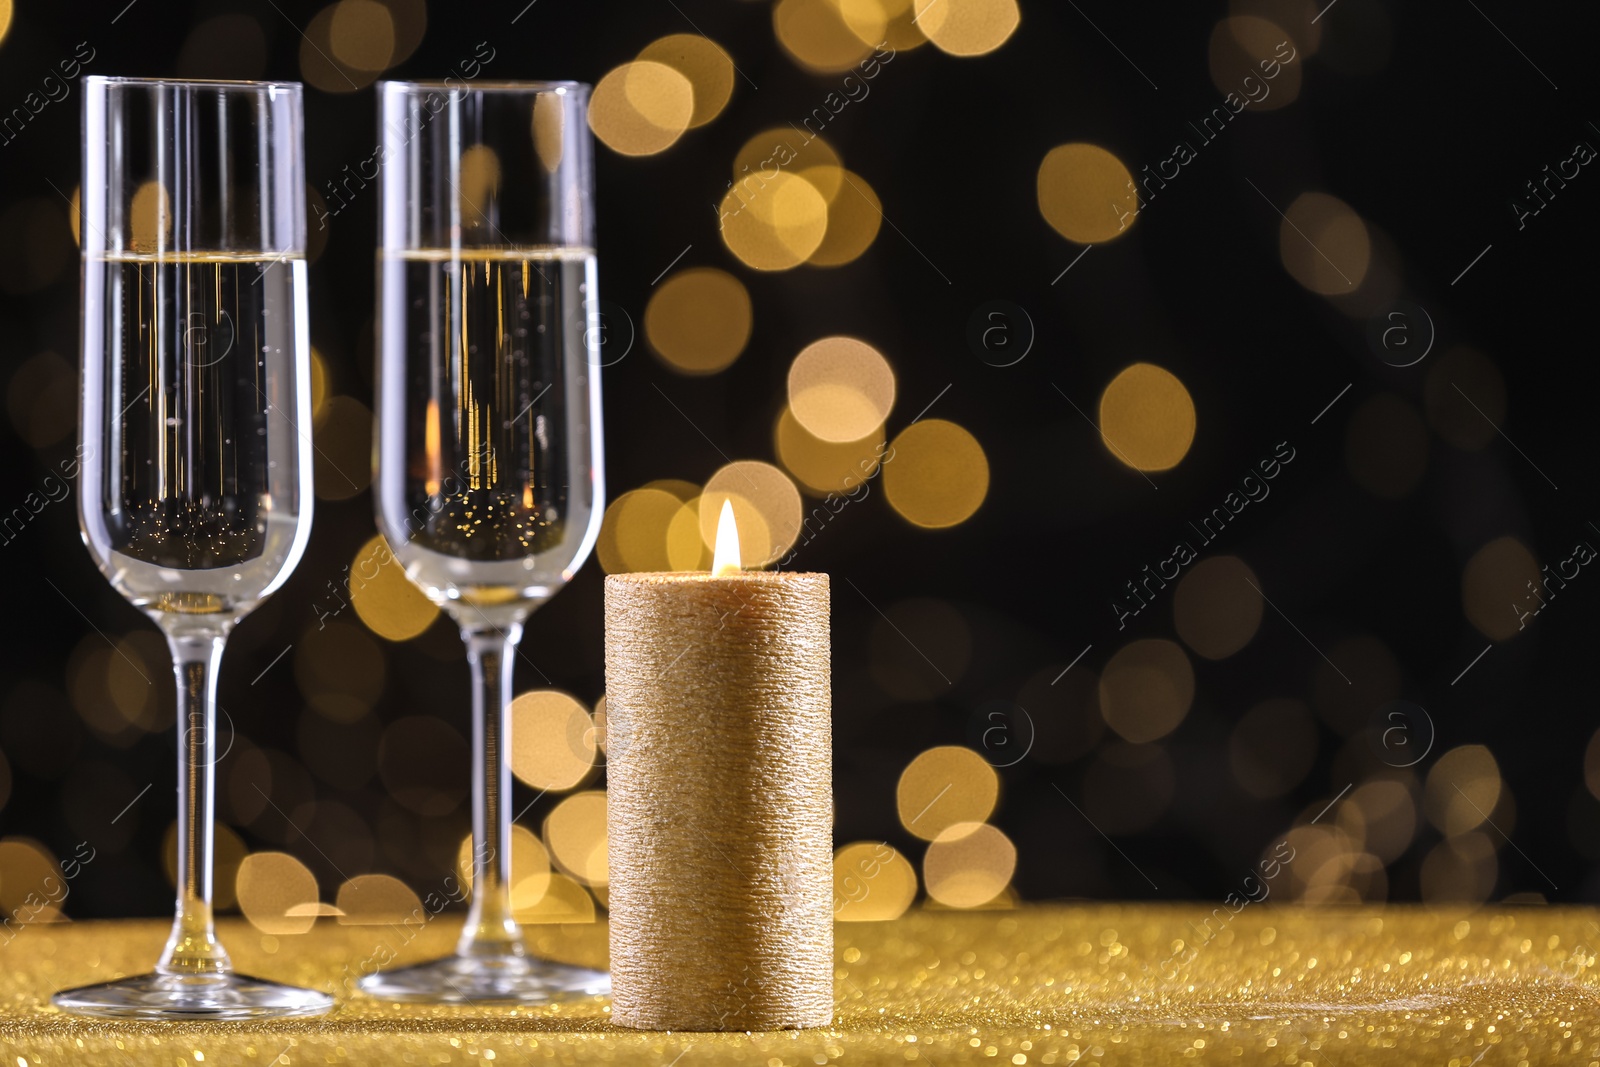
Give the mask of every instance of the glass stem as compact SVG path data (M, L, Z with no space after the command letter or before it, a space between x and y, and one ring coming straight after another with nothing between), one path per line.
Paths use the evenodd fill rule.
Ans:
M156 971L165 975L223 974L231 970L229 957L216 938L213 917L213 832L216 747L215 722L217 676L225 641L223 634L168 634L176 678L178 714L176 912L173 930Z
M490 627L462 627L473 677L473 891L469 914L457 949L459 955L475 958L518 957L525 955L520 927L512 916L511 895L512 857L511 853L510 770L506 755L513 681L513 657L522 633L521 623L514 622L501 629Z

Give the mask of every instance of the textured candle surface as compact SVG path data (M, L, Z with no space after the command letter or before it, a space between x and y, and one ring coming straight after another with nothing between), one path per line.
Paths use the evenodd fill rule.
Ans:
M614 1023L637 1028L683 1030L761 1030L829 1025L833 1012L831 719L828 579L826 575L752 572L719 577L700 574L624 574L606 578L607 741L610 941Z

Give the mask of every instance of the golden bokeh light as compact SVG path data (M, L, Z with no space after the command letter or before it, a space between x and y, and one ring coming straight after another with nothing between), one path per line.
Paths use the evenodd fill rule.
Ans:
M1231 94L1241 108L1263 111L1275 110L1293 103L1301 89L1303 63L1290 47L1283 47L1291 36L1273 21L1254 15L1233 15L1218 21L1211 34L1208 53L1211 78L1219 93ZM1225 109L1236 106L1230 102Z
M972 516L986 499L990 476L988 461L980 442L966 429L943 419L924 419L909 426L895 438L884 458L883 481L885 496L892 508L910 523L926 528L945 528L959 524Z
M690 128L699 127L713 120L727 105L734 87L735 69L731 58L723 48L708 38L698 34L679 33L662 37L648 45L639 53L637 59L664 64L676 70L691 83L693 91L693 109L688 124Z
M1142 744L1160 739L1177 728L1189 711L1194 695L1194 676L1192 667L1182 648L1172 641L1158 638L1136 640L1119 649L1106 664L1101 675L1099 692L1102 715L1115 732L1130 742Z
M757 568L774 562L791 548L800 533L802 517L801 495L792 480L775 466L761 461L736 461L718 469L706 483L698 504L698 516L701 536L706 545L715 545L717 524L724 502L731 502L737 527L742 559L746 568Z
M63 873L53 856L40 844L30 839L18 837L8 837L0 841L0 911L7 920L16 917L18 921L46 922L58 918L62 912L58 906L63 898Z
M1196 433L1197 418L1193 400L1180 379L1162 367L1142 362L1127 366L1104 389L1099 405L1099 425L1103 442L1116 459L1137 470L1151 472L1168 470L1177 465L1188 453Z
M510 710L512 723L509 762L513 774L527 785L543 791L565 791L580 785L595 768L597 752L594 724L583 704L571 695L553 688L522 693L513 700Z
M874 476L880 467L880 459L886 452L883 429L880 425L874 432L856 441L838 443L819 439L802 426L786 406L780 414L774 433L776 454L787 471L805 488L819 495L850 493Z
M494 204L498 194L502 173L499 155L493 147L485 144L472 144L460 152L455 190L458 211L463 225L483 230L494 226Z
M544 822L544 837L553 859L562 872L584 885L605 885L608 881L606 794L602 791L584 791L565 798L549 813Z
M235 881L238 904L246 919L262 933L278 936L302 934L310 930L314 924L319 901L316 877L302 861L286 853L270 851L251 853L240 862Z
M1015 870L1017 850L1009 838L997 828L987 824L968 822L949 826L929 845L923 861L923 878L929 897L947 906L959 908L979 907L992 901L1006 889Z
M822 242L807 260L811 265L825 267L839 266L854 261L866 251L877 237L883 217L880 200L868 182L858 174L843 169L821 165L801 172L801 177L821 191L833 186L837 190L828 200L828 217L826 231Z
M340 886L336 896L335 905L339 912L338 921L341 925L398 925L409 921L414 922L423 916L422 904L416 893L398 878L384 874L362 874L349 879Z
M881 42L876 40L865 42L877 46L885 44L896 53L914 49L928 43L928 38L917 24L918 6L926 6L928 0L876 0L887 22Z
M1278 40L1288 40L1296 51L1296 62L1315 54L1320 47L1322 35L1321 16L1324 12L1323 6L1311 0L1230 0L1229 7L1230 13L1237 16L1251 16L1271 22L1286 31Z
M736 153L733 164L733 185L745 201L752 198L773 175L781 171L802 175L810 173L808 180L828 202L837 195L843 174L841 160L836 150L822 137L803 133L791 127L772 127L748 139Z
M669 528L684 503L676 495L661 489L644 488L623 493L608 506L603 516L601 531L596 544L596 554L603 570L609 574L645 571L664 571L674 569L668 554Z
M917 28L940 50L955 56L972 56L986 54L1000 47L1016 30L1020 21L1020 11L1016 0L915 0Z
M814 341L797 355L790 367L786 381L790 412L805 430L820 440L835 443L855 442L871 434L884 424L896 398L895 375L887 360L873 347L853 337L833 336Z
M1174 623L1179 637L1200 656L1214 660L1224 659L1242 650L1256 634L1264 609L1259 580L1245 563L1236 556L1222 555L1207 558L1194 565L1180 580L1174 594Z
M315 493L319 499L339 501L354 498L369 487L372 474L372 413L363 403L349 396L333 396L326 401L320 415L313 420L314 452L313 456Z
M939 746L921 753L902 772L896 788L896 803L900 822L907 831L924 840L933 841L954 824L983 823L995 809L999 794L999 778L993 767L977 752L961 746Z
M1248 710L1235 725L1229 743L1230 768L1234 778L1248 795L1260 799L1282 796L1299 784L1313 767L1317 752L1317 726L1308 708L1298 700L1278 698L1265 701Z
M1493 892L1498 876L1498 862L1493 841L1486 833L1474 832L1437 843L1423 860L1419 876L1419 888L1424 904L1453 903L1475 905L1483 903Z
M518 923L525 925L546 924L591 923L596 919L595 902L589 891L573 879L558 872L550 872L548 876L540 881L544 888L537 901L514 903L513 916ZM530 896L525 891L520 897L514 890L514 902ZM595 892L603 892L605 887L595 887Z
M1456 837L1478 828L1490 819L1502 799L1503 783L1497 762L1485 745L1468 744L1449 750L1436 761L1427 774L1423 797L1423 811L1430 822L1448 837ZM1505 834L1511 829L1496 819Z
M549 891L553 875L548 851L542 841L529 828L513 824L511 832L511 871L510 882L511 900L514 911L537 907ZM474 881L473 840L469 835L461 841L456 854L456 872L463 885L470 890Z
M712 569L713 546L706 543L703 537L700 521L700 498L696 495L684 503L673 516L666 531L666 549L669 569L673 571L695 571Z
M814 72L829 73L846 71L873 53L872 44L882 40L888 21L879 0L778 0L772 11L774 31L780 44L802 66Z
M730 366L745 349L752 331L752 302L745 285L734 276L716 268L699 267L682 270L657 285L646 307L643 321L645 337L653 351L674 370L693 375L713 374Z
M129 250L137 252L150 252L163 249L167 246L173 224L170 197L164 185L155 179L143 183L137 188L129 204L127 221Z
M619 154L634 156L652 155L670 148L688 128L695 113L695 92L693 84L678 69L661 62L641 60L620 65L609 72L593 88L587 119L596 137Z
M727 249L750 268L766 271L788 270L805 262L820 248L827 231L829 210L826 195L805 179L793 173L779 171L769 176L745 178L726 193L719 210L721 235Z
M916 897L918 882L915 870L907 859L890 845L880 842L856 842L840 847L834 855L833 872L835 909L834 918L838 922L885 921L900 917L910 906Z
M8 32L14 15L13 6L13 0L0 0L0 42L2 42Z
M1506 415L1506 396L1504 380L1494 362L1480 351L1464 347L1456 347L1444 353L1430 367L1424 384L1424 407L1428 424L1446 441L1457 448L1470 451L1479 451L1495 439Z
M1377 780L1364 783L1355 789L1340 809L1340 826L1344 824L1347 811L1358 815L1361 823L1364 848L1386 863L1393 863L1410 847L1417 831L1417 808L1410 789L1402 782L1393 780Z
M1070 143L1054 147L1044 158L1037 173L1036 192L1040 210L1049 225L1066 238L1080 244L1097 244L1117 238L1134 223L1140 209L1131 173L1115 155L1097 145L1086 143Z
M1366 276L1372 255L1371 239L1364 221L1341 199L1319 192L1305 192L1290 204L1279 227L1279 249L1285 268L1301 284L1310 291L1327 296L1340 296L1355 293Z
M1425 472L1429 455L1429 436L1421 418L1409 401L1391 393L1381 393L1362 403L1351 416L1345 439L1345 459L1350 475L1363 489L1385 499L1402 499L1414 490Z
M395 23L388 8L375 0L342 0L334 5L328 30L331 54L334 59L358 70L375 73L385 70L394 60L396 41Z
M6 403L11 422L20 437L33 448L46 448L62 440L74 431L78 393L77 368L55 352L45 351L30 357L16 367L7 386Z
M381 534L370 539L358 550L348 572L350 600L357 614L366 626L381 637L397 642L412 639L427 630L438 616L439 610L405 575L404 570Z
M341 0L316 12L300 34L299 61L301 79L321 91L338 94L358 92L372 83L383 68L363 69L340 58L333 41L336 23L341 31L341 47L366 61L375 60L382 51L392 60L395 44L395 26L388 8L371 0ZM382 37L369 45L357 39L355 35L362 27L376 27L386 22L386 32L381 30Z
M1507 535L1493 540L1479 548L1468 561L1463 572L1461 588L1463 610L1469 622L1486 637L1496 642L1509 640L1526 628L1529 616L1542 609L1545 588L1541 583L1541 569L1533 553L1517 538Z

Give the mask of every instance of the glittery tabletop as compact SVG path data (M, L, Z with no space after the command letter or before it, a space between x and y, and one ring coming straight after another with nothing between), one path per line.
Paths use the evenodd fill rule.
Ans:
M13 927L0 955L0 1064L27 1067L73 1062L117 1064L451 1064L503 1061L781 1065L844 1063L1051 1063L1402 1064L1499 1067L1600 1064L1600 981L1595 972L1600 910L1548 907L1479 910L1400 907L1318 910L1253 904L1239 911L1180 905L1038 905L992 912L914 911L892 922L838 925L835 1023L827 1029L752 1034L642 1033L612 1028L603 999L536 1008L390 1005L348 995L346 986L386 945L404 963L441 953L453 943L456 924L440 919L419 930L320 922L308 935L270 937L234 921L221 931L239 970L335 992L339 1005L325 1018L264 1024L141 1024L82 1019L61 1014L47 1003L54 990L146 969L160 950L167 924L149 921L60 923ZM529 937L538 950L555 958L597 964L604 960L605 924L533 927Z

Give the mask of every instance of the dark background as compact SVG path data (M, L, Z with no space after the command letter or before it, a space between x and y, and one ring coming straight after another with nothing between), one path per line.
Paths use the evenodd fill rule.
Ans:
M724 114L661 155L632 160L597 146L600 278L603 297L639 321L653 281L676 254L738 274L756 303L751 345L728 372L704 379L681 378L639 345L604 373L610 493L663 477L703 481L729 457L769 459L789 360L817 336L854 333L886 353L899 376L891 436L928 403L981 441L992 469L988 499L971 521L942 532L911 527L876 493L842 512L794 563L834 574L837 840L887 839L918 863L922 845L900 829L893 798L899 770L931 744L983 745L988 711L1069 665L1089 679L1125 640L1174 636L1171 595L1119 632L1109 601L1280 440L1298 450L1267 502L1246 509L1214 548L1247 561L1273 603L1246 649L1217 663L1195 657L1196 699L1183 724L1157 744L1170 776L1142 779L1107 730L1081 752L1047 746L1007 768L996 823L1018 845L1017 896L1221 898L1289 828L1313 818L1349 784L1393 774L1373 740L1395 696L1427 709L1436 743L1404 781L1420 803L1432 761L1461 744L1488 746L1512 800L1495 809L1490 897L1574 901L1600 897L1600 804L1585 786L1585 750L1595 729L1595 579L1582 575L1523 633L1492 643L1463 616L1462 568L1485 542L1510 534L1552 564L1597 523L1592 323L1598 179L1585 170L1519 232L1510 201L1579 140L1600 146L1592 109L1594 17L1580 6L1337 1L1293 105L1236 119L1119 240L1080 254L1040 217L1034 177L1047 150L1071 140L1104 145L1133 169L1160 159L1221 96L1207 69L1207 41L1227 6L1023 2L1021 28L994 54L962 60L926 46L902 53L825 132L848 166L872 183L892 224L849 266L763 274L744 268L719 242L715 210L735 152L754 132L804 117L839 80L805 72L775 43L768 4L735 0L540 1L511 3L432 5L423 45L388 77L441 77L487 40L497 53L485 77L597 80L661 34L702 31L726 47L744 73ZM0 739L9 781L0 828L65 856L88 838L99 856L72 886L74 916L162 914L171 902L157 857L170 817L173 731L96 731L68 695L86 643L154 629L110 589L81 548L72 500L52 504L0 549L11 609L0 656ZM76 365L79 303L66 203L79 178L79 88L0 147L0 211L28 204L0 233L0 348L4 377L46 350ZM14 107L85 40L96 52L86 74L174 75L190 29L222 11L248 14L265 34L265 62L237 76L299 78L300 31L322 5L289 2L74 4L22 0L0 48L0 109ZM319 503L310 548L290 582L231 638L220 693L241 737L295 760L306 703L290 656L257 679L284 647L317 640L315 604L374 528L368 493ZM1408 300L1425 307L1438 335L1428 360L1395 370L1368 343L1368 321L1297 285L1278 255L1279 210L1307 189L1335 194L1365 218ZM326 807L325 837L232 818L225 787L221 814L252 847L291 850L319 874L327 898L351 862L421 883L447 867L468 812L423 819L389 802L380 776L345 791L301 773L275 776L274 798L309 815ZM1503 434L1478 450L1457 449L1429 429L1423 476L1398 500L1369 493L1351 474L1352 416L1381 393L1421 414L1425 376L1442 353L1463 344L1487 354L1504 380ZM375 189L339 213L310 275L313 341L331 369L330 390L370 405ZM1137 359L1160 363L1184 381L1198 409L1198 435L1182 464L1147 481L1117 461L1061 393L1089 413L1115 372ZM557 685L591 702L603 692L600 567L592 563L528 624L518 686ZM9 387L0 511L9 512L72 452L76 382L37 373ZM1254 799L1230 773L1230 731L1249 707L1280 696L1316 707L1315 765L1284 797ZM373 639L387 659L376 723L422 712L468 734L464 655L444 619L411 646ZM377 135L372 90L337 95L307 87L307 180L317 190L368 155ZM944 686L885 629L881 610L915 627L928 597L958 611L972 652ZM969 316L993 298L1025 308L1038 333L1028 358L1006 369L987 365L966 341ZM1363 635L1387 647L1399 672L1380 684L1352 657L1343 719L1313 699L1326 654ZM1361 895L1400 900L1426 897L1421 870L1442 836L1419 815L1413 841ZM1042 736L1098 732L1086 701L1050 696L1026 707ZM1102 836L1090 821L1105 800L1166 798L1146 827ZM33 448L18 422L50 424L58 436ZM534 827L555 798L542 798L523 821ZM1097 766L1111 794L1085 795ZM941 658L936 623L921 638ZM152 793L110 822L151 781Z

